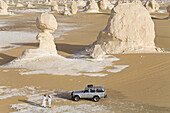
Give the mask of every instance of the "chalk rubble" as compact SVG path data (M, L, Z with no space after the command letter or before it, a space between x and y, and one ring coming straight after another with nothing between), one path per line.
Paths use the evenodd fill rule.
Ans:
M128 53L139 53L163 51L156 47L154 41L155 37L154 24L149 13L144 6L134 3L122 3L124 4L119 4L114 8L112 9L110 19L109 17L108 23L105 29L100 32L98 36L96 41L87 48L86 49L87 52L91 52L95 49L95 45L100 45L103 51L107 54L111 54Z

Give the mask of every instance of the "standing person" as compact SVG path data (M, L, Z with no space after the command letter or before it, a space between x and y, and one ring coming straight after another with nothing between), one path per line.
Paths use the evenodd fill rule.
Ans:
M48 95L48 103L50 109L51 107L51 95Z
M46 93L43 97L42 103L42 107L46 108L46 99L47 101Z

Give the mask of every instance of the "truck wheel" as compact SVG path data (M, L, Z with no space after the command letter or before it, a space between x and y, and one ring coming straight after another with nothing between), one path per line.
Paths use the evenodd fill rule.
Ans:
M78 96L74 96L74 101L79 101L80 97Z
M98 102L100 98L98 96L94 96L93 99L94 102Z

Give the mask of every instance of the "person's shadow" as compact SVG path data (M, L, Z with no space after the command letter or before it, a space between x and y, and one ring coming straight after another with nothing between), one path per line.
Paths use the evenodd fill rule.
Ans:
M31 105L38 107L41 107L41 105L31 101L25 100L18 99L20 100L17 101L19 101L30 104Z

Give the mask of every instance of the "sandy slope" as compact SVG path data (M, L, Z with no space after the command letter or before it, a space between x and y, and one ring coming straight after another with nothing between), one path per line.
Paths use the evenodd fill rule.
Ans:
M102 100L98 103L109 107L111 106L113 111L131 113L135 112L134 108L138 109L136 112L140 112L139 108L141 105L145 107L144 108L143 112L149 111L155 113L163 113L170 112L170 88L169 90L170 82L170 53L163 53L159 54L120 54L114 55L121 59L115 63L118 64L128 65L131 66L121 72L117 73L108 73L109 75L105 77L97 77L79 76L75 77L67 75L68 76L58 76L42 74L40 75L26 75L24 76L20 75L16 69L6 69L0 68L0 86L11 86L14 88L19 88L25 86L39 86L43 89L55 89L62 90L66 91L79 90L83 89L87 84L92 83L96 85L104 85L107 90L108 98ZM100 30L102 30L106 25L107 21L109 17L109 13L105 13L97 14L78 14L86 16L82 18L70 18L67 20L63 20L61 21L84 23L89 25L85 27L68 33L70 35L62 36L65 40L55 40L59 54L66 57L73 56L70 54L85 47L95 41ZM154 19L156 34L156 45L163 48L168 51L170 51L170 21L164 20ZM36 48L38 44L34 43L28 43L18 48L6 51L0 52L0 65L8 62L21 54L24 49L31 48ZM5 112L11 111L8 104L19 103L18 99L21 99L25 97L15 97L3 100L0 100L0 110ZM160 15L156 14L157 16L162 18L167 16L167 14L162 14ZM4 70L10 70L7 72L1 72ZM81 101L84 103L90 103L87 101ZM73 104L69 102L66 104L70 105ZM36 15L29 15L34 17ZM124 102L124 105L120 104Z

